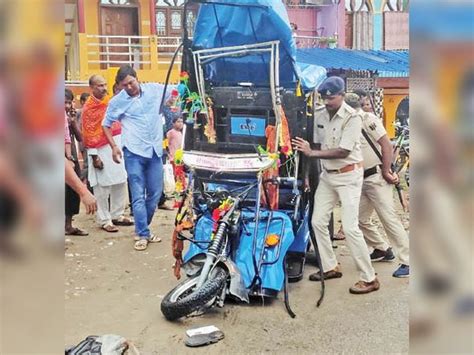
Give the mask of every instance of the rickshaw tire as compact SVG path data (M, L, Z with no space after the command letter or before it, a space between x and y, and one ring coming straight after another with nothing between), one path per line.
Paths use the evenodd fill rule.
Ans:
M213 272L213 277L208 279L199 290L195 291L183 298L176 301L172 301L172 298L175 293L180 291L182 293L189 290L189 287L193 287L197 281L198 276L184 280L173 289L165 295L161 303L161 311L167 320L173 321L190 314L198 310L220 294L224 286L227 279L227 272L218 266ZM189 283L189 286L184 286Z

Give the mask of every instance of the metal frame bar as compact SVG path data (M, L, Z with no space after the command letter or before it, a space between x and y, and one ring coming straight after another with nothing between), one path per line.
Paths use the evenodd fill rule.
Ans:
M262 53L270 52L269 74L270 84L269 83L272 100L272 104L276 121L276 138L275 147L278 147L278 143L281 130L281 106L279 76L279 41L269 41L255 44L204 49L193 52L193 57L199 95L203 98L203 103L206 110L206 116L208 113L208 109L205 98L205 87L203 66L213 60L228 56L243 55L249 55L249 53ZM208 59L205 61L202 59Z
M223 57L227 57L244 56L249 55L252 53L272 52L272 49L251 49L247 50L243 50L217 54L204 56L201 56L201 60L202 59L206 60L202 62L202 64L206 64L216 59L218 59Z
M96 52L98 51L89 51L88 54L91 55L107 55L107 54L111 56L126 55L132 54L132 55L136 53L134 52L118 52L102 51ZM152 54L149 52L145 52L143 53L139 53L143 56L149 56Z
M131 47L132 45L132 44L122 43L110 43L109 44L108 39L106 39L106 43L88 43L88 46L93 46L112 47ZM133 44L133 46L135 47L146 48L150 48L150 45Z
M195 53L207 53L222 52L227 51L244 49L257 48L262 48L267 47L274 44L278 45L280 41L269 41L267 42L263 42L255 44L243 45L224 47L205 49L204 49L192 52Z
M125 61L111 61L111 60L104 62L105 61L96 60L94 61L88 61L89 63L96 64L132 64L135 62ZM139 61L136 63L141 64L151 64L151 61Z
M148 39L151 37L149 36L129 36L111 35L88 35L85 37L90 38L124 38L143 39Z

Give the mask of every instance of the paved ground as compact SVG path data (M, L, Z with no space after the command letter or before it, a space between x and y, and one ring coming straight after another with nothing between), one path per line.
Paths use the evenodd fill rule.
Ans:
M65 344L75 344L88 335L96 335L112 333L121 335L135 342L142 354L223 354L296 353L300 354L321 353L377 354L384 353L408 353L408 279L394 279L391 274L398 264L394 263L375 263L381 286L380 291L365 295L350 295L348 289L357 279L354 265L344 242L339 242L337 253L344 275L341 279L328 281L325 299L320 309L315 306L320 290L319 283L308 282L307 276L316 269L309 264L305 271L305 279L290 286L290 300L297 317L292 320L286 312L282 296L270 303L254 302L250 305L226 304L224 308L214 310L207 315L172 323L165 320L160 311L160 303L163 297L177 282L172 274L172 262L170 239L174 212L159 211L153 223L152 229L164 238L161 244L152 244L146 252L133 251L131 237L132 227L125 227L117 234L108 234L94 227L92 216L78 215L75 224L89 230L90 237L71 237L67 239L65 254L65 289L66 333ZM198 349L187 348L183 343L186 329L214 324L225 333L225 339L216 344Z

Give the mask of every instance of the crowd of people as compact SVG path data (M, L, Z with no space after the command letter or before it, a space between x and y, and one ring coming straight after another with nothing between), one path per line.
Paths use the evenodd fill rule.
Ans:
M156 208L172 209L167 203L163 191L163 160L167 158L163 148L163 126L173 125L166 135L169 142L168 159L172 159L182 140L181 131L183 127L183 120L178 116L162 115L161 104L164 88L162 84L140 83L134 69L128 65L120 67L117 73L112 98L108 93L106 79L99 75L92 75L89 80L90 93L81 95L81 110L74 109L74 95L69 89L65 89L65 155L68 167L72 168L78 178L85 182L93 193L93 199L82 191L84 204L89 212L96 212L96 219L98 226L108 233L116 233L120 226L135 226L134 241L134 250L141 251L147 249L149 243L161 242L161 238L149 230ZM76 185L66 182L65 235L87 236L88 232L73 226L73 216L79 213L81 199ZM132 218L125 215L127 200L130 200ZM170 95L166 93L168 99L164 105L171 106Z
M409 277L409 246L408 236L395 209L392 187L399 183L399 178L391 169L392 159L392 146L381 119L373 114L368 95L363 92L345 93L344 80L338 77L330 77L323 82L318 89L324 104L315 108L313 143L297 137L293 141L294 148L307 156L320 159L322 171L315 195L315 208L311 223L316 236L325 279L341 278L342 273L334 251L328 228L333 210L337 203L341 203L341 232L353 256L360 278L349 292L359 294L378 290L380 286L372 262L377 261L394 261L394 251L401 264L393 273L393 277ZM134 247L138 252L147 249L149 243L160 242L161 238L149 229L156 209L163 199L163 161L166 156L173 161L175 153L181 147L183 123L179 110L172 110L176 96L171 87L163 108L161 107L164 85L150 83L140 83L133 68L125 64L117 72L113 98L108 95L106 80L98 74L89 78L90 95L81 95L84 104L79 112L74 108L72 91L65 90L65 156L77 176L87 182L94 194L97 206L96 220L100 228L110 233L117 232L120 226L135 226ZM73 188L66 186L65 234L85 236L87 232L73 226L73 216L79 213L80 196ZM371 219L375 210L393 247L387 243ZM128 189L133 220L125 215ZM321 281L321 273L310 274L310 281ZM169 141L164 155L163 142L164 136ZM84 164L79 164L79 152L84 156ZM84 199L92 200L82 192Z

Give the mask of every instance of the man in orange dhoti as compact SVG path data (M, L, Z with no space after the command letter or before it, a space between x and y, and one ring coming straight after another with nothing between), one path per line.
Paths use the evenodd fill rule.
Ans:
M88 176L89 182L93 189L97 202L97 221L103 230L110 232L118 232L117 225L131 225L134 223L128 218L123 216L126 202L126 186L127 176L123 161L119 164L112 161L112 152L102 128L102 122L106 112L109 100L105 79L98 75L93 75L89 80L89 85L91 90L91 94L84 105L82 113L82 128L84 145L87 150L89 167ZM120 146L121 142L121 127L119 122L115 122L111 128L116 145Z

